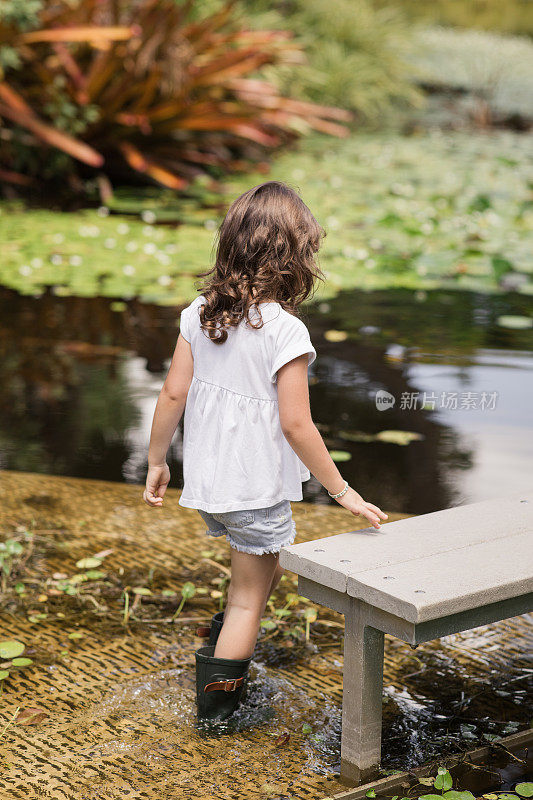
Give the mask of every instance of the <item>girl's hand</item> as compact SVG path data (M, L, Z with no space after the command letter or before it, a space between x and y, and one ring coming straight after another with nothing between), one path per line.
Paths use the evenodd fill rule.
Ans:
M345 495L336 500L342 506L353 513L355 516L362 515L370 521L373 527L380 529L380 520L388 519L388 515L383 512L379 507L367 502L353 489L349 487Z
M146 487L143 493L143 499L150 507L161 507L163 503L163 498L170 480L170 471L167 463L156 466L149 466L146 482Z

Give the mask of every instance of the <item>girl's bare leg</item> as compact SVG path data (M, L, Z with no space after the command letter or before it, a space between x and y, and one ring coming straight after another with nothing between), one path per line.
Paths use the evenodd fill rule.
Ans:
M260 622L270 593L279 580L283 571L279 569L278 554L265 554L260 556L241 552L231 547L231 580L228 592L228 598L224 613L224 621L213 655L218 658L241 659L250 657L253 653L258 635Z

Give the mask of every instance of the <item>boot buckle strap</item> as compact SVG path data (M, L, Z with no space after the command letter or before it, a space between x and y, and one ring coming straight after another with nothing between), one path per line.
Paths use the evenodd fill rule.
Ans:
M203 688L205 692L217 690L222 690L226 692L231 692L236 690L238 686L240 686L243 681L243 677L239 678L216 681L208 684Z

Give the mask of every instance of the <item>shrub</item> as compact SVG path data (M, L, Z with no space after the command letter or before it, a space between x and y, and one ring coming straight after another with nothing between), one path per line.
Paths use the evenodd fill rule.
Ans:
M234 22L235 0L231 0L209 15L199 16L192 1L155 0L116 0L112 2L60 0L43 6L32 0L22 14L16 0L1 0L0 41L3 68L0 74L0 133L4 141L3 179L25 185L35 178L42 182L66 173L71 187L83 188L82 178L99 171L101 194L110 193L108 178L129 180L132 172L179 191L201 173L220 174L223 170L240 169L260 162L268 151L278 148L312 128L341 137L348 132L344 125L352 116L342 109L301 102L284 96L259 74L264 65L301 61L301 49L286 31L254 31ZM51 160L50 146L57 152Z

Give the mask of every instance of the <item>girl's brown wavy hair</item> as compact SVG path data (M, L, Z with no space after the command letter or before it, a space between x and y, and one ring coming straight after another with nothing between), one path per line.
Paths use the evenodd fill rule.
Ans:
M315 256L326 233L294 189L282 181L268 181L252 188L237 198L231 205L216 235L218 241L214 267L198 276L205 279L199 290L206 298L200 312L201 327L213 342L221 344L227 340L227 327L236 326L245 318L252 327L259 328L263 325L259 307L257 325L250 319L249 312L252 305L274 300L290 313L297 315L297 306L314 294L316 281L325 279L324 274L315 261Z

